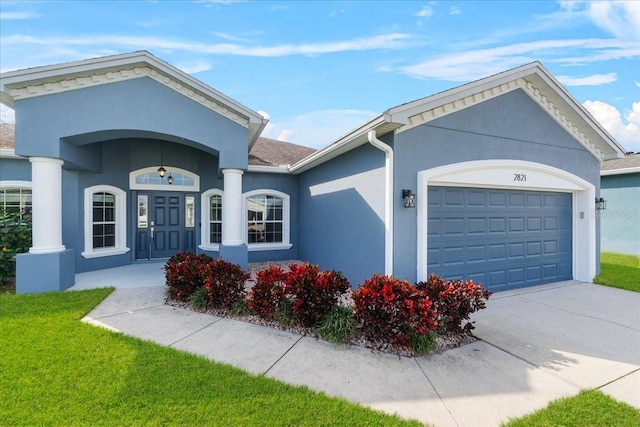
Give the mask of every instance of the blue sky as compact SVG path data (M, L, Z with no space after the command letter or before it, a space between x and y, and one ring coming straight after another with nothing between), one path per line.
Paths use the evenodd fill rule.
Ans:
M272 119L263 136L315 147L324 146L353 128L389 108L539 59L627 150L640 152L640 1L619 2L547 1L490 2L472 1L377 1L365 2L293 1L40 1L32 2L1 0L0 5L0 71L6 71L144 49L258 112L263 112ZM3 121L13 121L13 112L3 106L0 112Z

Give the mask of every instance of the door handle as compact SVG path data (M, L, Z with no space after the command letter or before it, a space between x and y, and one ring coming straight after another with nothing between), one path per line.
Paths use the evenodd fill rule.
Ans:
M154 237L155 228L154 225L154 221L151 221L150 234L152 240Z

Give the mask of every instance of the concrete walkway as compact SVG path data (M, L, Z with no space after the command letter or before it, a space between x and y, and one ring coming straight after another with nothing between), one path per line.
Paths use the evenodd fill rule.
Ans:
M165 305L161 265L143 264L146 274L130 275L130 267L85 274L72 289L111 285L119 288L83 319L87 322L235 366L254 374L260 374L292 384L303 385L377 409L437 426L493 426L544 407L552 400L577 394L580 390L597 388L640 409L640 294L573 281L495 294L489 301L486 309L476 314L476 334L482 341L430 356L405 358L349 346L336 346L311 338L238 321L198 313Z

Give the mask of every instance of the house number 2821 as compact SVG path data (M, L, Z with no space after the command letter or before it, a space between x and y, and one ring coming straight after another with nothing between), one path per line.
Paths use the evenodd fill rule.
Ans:
M524 174L514 173L514 177L513 181L524 182L526 181L526 174Z

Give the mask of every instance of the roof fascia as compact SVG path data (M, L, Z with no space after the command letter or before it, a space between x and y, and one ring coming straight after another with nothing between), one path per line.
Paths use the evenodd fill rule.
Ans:
M601 176L620 175L625 174L640 173L640 166L635 166L637 167L621 168L617 169L605 170L601 171L600 174Z
M337 140L303 159L293 165L289 169L291 173L298 174L317 166L359 146L367 142L366 137L369 131L378 127L388 122L388 116L382 113L359 127L346 134ZM361 140L364 136L364 141Z

